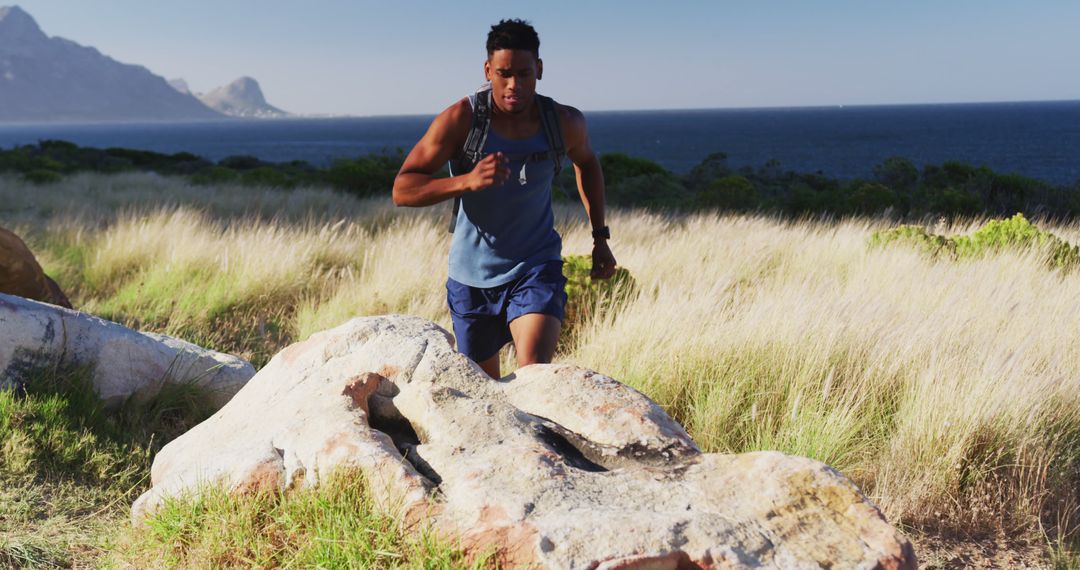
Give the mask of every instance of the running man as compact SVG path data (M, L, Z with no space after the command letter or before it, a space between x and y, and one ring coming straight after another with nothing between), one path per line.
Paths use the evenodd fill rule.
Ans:
M566 281L562 272L561 238L555 229L551 201L552 182L566 156L574 166L579 194L593 228L592 277L606 279L613 275L617 263L607 243L611 235L604 221L604 180L600 163L590 146L585 119L580 111L536 94L536 82L542 78L543 69L537 32L525 20L502 20L489 32L484 73L490 86L458 101L439 114L405 160L394 182L393 199L396 206L424 207L454 199L447 294L458 351L475 360L491 378L500 378L499 350L510 341L514 343L518 366L552 361L564 315ZM449 162L451 177L438 179L433 175Z

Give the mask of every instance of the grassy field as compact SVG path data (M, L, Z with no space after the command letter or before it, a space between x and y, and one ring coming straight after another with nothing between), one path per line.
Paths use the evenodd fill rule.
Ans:
M710 452L774 449L824 460L855 480L891 520L916 536L926 562L945 563L936 546L956 540L1028 552L1028 561L1075 569L1080 507L1080 273L1049 268L1040 251L1005 251L972 259L932 258L910 247L869 248L871 233L891 225L884 220L782 221L765 217L704 215L665 216L635 211L612 211L613 253L635 278L638 291L622 303L601 308L563 343L556 360L591 367L638 388L662 404ZM198 187L150 174L76 175L56 185L38 187L7 179L0 186L0 224L24 236L46 269L83 310L143 329L165 332L263 364L281 347L358 315L408 312L449 327L444 286L448 245L445 208L395 210L388 201L363 201L322 190L277 191L235 187ZM357 515L360 527L320 523L343 504L361 503L362 489L344 483L319 494L232 500L210 490L202 497L178 504L136 533L123 523L131 496L145 489L149 456L181 421L173 420L156 436L124 434L123 421L110 417L108 427L75 422L70 429L99 439L63 444L107 453L106 472L130 473L105 483L56 465L12 467L10 437L4 438L0 482L0 565L19 556L39 563L83 561L112 566L334 564L352 558L373 566L444 567L466 564L452 546L420 539L369 511ZM591 242L582 212L560 209L556 214L566 253L588 253ZM338 545L360 535L380 536L379 554L334 551L311 559L312 544ZM40 449L51 424L23 412L23 447ZM1080 242L1080 224L1039 226L1074 244ZM972 231L979 219L929 228L943 236ZM221 558L224 545L250 543L240 558ZM58 528L50 550L35 542L50 524ZM65 493L85 504L79 510L49 498ZM32 403L15 398L8 407Z

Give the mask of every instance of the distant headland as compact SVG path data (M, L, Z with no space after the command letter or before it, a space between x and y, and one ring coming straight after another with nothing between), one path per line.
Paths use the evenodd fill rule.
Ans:
M169 81L140 65L121 63L91 47L64 38L47 36L31 15L18 6L0 6L0 122L149 121L206 120L233 118L280 118L290 114L267 103L256 80L246 76L202 95L191 93L183 80Z

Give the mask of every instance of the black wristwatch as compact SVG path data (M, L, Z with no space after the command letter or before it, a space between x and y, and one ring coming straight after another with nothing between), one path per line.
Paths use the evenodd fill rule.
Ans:
M608 226L604 226L597 229L592 229L592 236L594 240L599 239L610 240L610 230Z

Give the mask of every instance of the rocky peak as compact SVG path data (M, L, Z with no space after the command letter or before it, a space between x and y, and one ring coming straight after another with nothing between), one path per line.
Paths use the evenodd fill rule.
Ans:
M237 79L220 89L232 97L238 97L251 102L265 105L266 101L260 86L258 82L253 78L246 76Z
M32 16L16 5L0 7L0 46L17 45L21 43L42 41L48 39Z
M243 76L226 85L215 89L203 95L199 95L200 100L212 109L230 116L257 118L287 117L288 113L269 104L266 100L259 84L254 78Z

